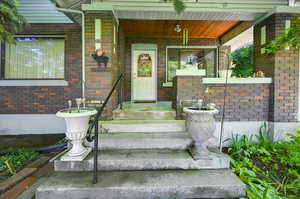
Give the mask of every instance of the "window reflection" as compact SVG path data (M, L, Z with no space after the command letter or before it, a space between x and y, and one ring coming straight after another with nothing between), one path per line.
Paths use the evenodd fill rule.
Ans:
M167 48L167 79L169 82L172 81L173 77L175 77L177 68L178 69L194 69L192 70L202 69L206 70L206 76L209 77L215 77L216 75L216 59L217 49L215 48Z

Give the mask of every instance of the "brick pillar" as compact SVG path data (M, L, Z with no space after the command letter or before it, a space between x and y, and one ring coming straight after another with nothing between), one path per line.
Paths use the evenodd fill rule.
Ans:
M219 70L226 70L228 65L228 54L226 53L230 53L231 47L232 46L220 46L219 49L219 60L218 58L219 62Z
M85 34L86 40L85 45L86 55L86 96L87 100L96 100L103 101L107 96L110 90L118 75L119 71L117 56L117 26L112 14L94 13L86 14L85 21ZM99 67L97 63L93 58L91 54L95 53L96 48L101 48L105 51L105 55L109 58L109 61L106 69L103 67ZM112 111L116 106L118 104L117 99L117 92L115 92L107 106L105 117L107 119L112 119ZM99 30L95 29L99 28Z
M254 28L254 51L256 71L262 70L268 77L273 77L273 83L271 87L269 121L274 122L295 122L298 118L298 101L299 93L298 95L299 79L299 50L291 48L287 49L283 49L276 53L268 55L264 53L265 43L272 41L286 31L286 26L289 22L286 20L290 20L292 24L295 23L300 23L298 18L300 15L290 14L274 14L258 24ZM264 30L267 34L263 34Z

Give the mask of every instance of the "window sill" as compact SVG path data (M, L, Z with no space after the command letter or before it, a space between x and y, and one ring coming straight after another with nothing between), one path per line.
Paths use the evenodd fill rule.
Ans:
M176 76L205 76L206 74L206 70L202 69L198 70L200 69L177 69L176 72Z
M0 86L68 86L68 82L64 80L0 80Z
M173 82L165 82L164 84L163 82L163 87L173 87Z
M272 82L272 78L229 78L227 82L229 84L271 84ZM226 82L226 78L203 78L202 81L203 84L225 84Z

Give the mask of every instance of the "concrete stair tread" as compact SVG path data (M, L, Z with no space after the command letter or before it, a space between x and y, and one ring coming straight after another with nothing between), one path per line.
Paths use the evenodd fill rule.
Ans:
M168 111L131 111L127 112L121 111L123 112L113 111L113 118L116 120L174 120L176 116L176 111L174 110L170 110Z
M157 138L190 138L190 137L187 132L180 131L178 132L121 132L107 133L99 134L99 137L102 139L109 139L115 137L119 138L118 139L122 138L126 138L125 139L130 137L131 138L152 138L150 139Z
M153 133L142 133L134 132L132 133L126 132L122 133L115 133L99 134L99 143L98 148L102 150L117 149L169 149L180 150L185 149L192 145L192 140L189 135L185 132L169 132L157 133L159 132Z
M176 120L169 121L163 120L164 121L157 120L157 122L155 122L147 120L140 120L137 122L131 122L137 120L124 120L122 123L122 120L113 120L115 121L107 122L103 122L102 126L110 131L108 132L152 132L163 132L161 131L168 132L172 132L185 131L185 125L184 121L180 120L176 121Z
M184 169L208 169L229 168L229 164L230 162L229 158L221 154L211 153L211 155L199 160L194 160L191 156L188 151L182 150L107 150L103 151L98 151L98 170L110 171L113 170L115 171L120 170L151 170ZM56 171L89 171L93 170L93 154L91 153L85 160L81 162L75 161L72 162L56 160L54 162L54 166Z
M87 198L92 199L139 199L143 198L150 199L159 198L163 199L176 198L237 198L245 196L245 185L228 169L219 169L217 170L197 170L175 171L133 171L99 172L98 183L94 185L91 184L92 178L92 172L57 172L38 188L36 194L36 199L70 199L68 198L77 199Z

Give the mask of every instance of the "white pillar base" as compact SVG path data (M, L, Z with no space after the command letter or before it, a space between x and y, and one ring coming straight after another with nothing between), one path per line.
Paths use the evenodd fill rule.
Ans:
M77 156L70 156L68 152L67 152L59 159L62 161L83 161L88 155L92 150L92 149L93 148L89 147L84 148L87 150L82 154Z

